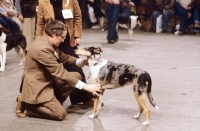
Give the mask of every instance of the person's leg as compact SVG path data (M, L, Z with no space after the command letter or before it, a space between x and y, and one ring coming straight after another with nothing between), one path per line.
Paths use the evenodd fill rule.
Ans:
M27 51L29 47L29 46L33 41L34 40L35 28L35 17L31 17L33 18L24 18L24 22L22 23L23 29L23 34L26 38L27 44Z
M21 33L19 29L19 27L16 22L11 19L8 17L4 17L3 20L9 25L11 34Z
M195 35L199 35L200 27L200 22L199 13L197 9L195 7L193 11L193 15L194 25L193 32L197 34Z
M157 18L161 13L158 11L154 11L152 15L153 25L153 31L156 31L156 24Z
M90 101L94 96L90 93L87 92L83 90L78 90L80 89L75 88L73 92L70 95L70 100L72 104L76 104L81 102ZM78 58L80 57L76 54L75 55L75 50L79 47L71 47L68 43L69 39L69 35L67 35L67 38L66 38L64 43L62 43L59 45L59 49L65 53L75 57ZM86 80L85 75L81 67L66 65L64 65L65 69L70 72L77 72L81 75L82 79L82 81L86 83Z
M180 15L187 12L187 10L182 7L179 2L175 2L174 4L175 14L179 16L182 16Z
M200 23L200 20L198 10L195 8L193 11L193 17L194 23Z
M116 28L116 26L117 22L120 9L120 6L115 5L111 5L109 4L106 12L107 14L109 26L108 28L108 32L107 39L109 40L113 40L118 39L118 34Z
M168 27L168 24L171 13L169 10L165 10L167 11L163 12L162 21L162 29L163 31L167 31Z
M64 119L66 117L67 113L63 106L60 103L56 98L55 96L54 96L51 101L46 102L41 104L28 104L26 103L24 104L25 106L27 116L32 117L40 118L44 119L57 120L59 121Z
M188 18L187 13L188 12L181 14L181 18L180 29L179 29L183 34L184 32L187 27L187 20L188 20L187 16Z
M10 31L10 34L11 32L9 25L3 20L5 19L0 18L0 24L5 28Z

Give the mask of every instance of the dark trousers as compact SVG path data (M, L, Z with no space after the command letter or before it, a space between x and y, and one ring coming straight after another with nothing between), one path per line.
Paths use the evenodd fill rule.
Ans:
M2 26L10 31L10 35L11 34L21 33L18 26L16 22L11 19L7 17L0 17L0 23Z
M185 31L185 29L186 29L188 25L192 24L192 18L188 18L188 17L187 13L191 11L189 10L187 10L181 6L179 2L175 2L174 4L175 14L179 16L181 16L180 30L179 28L180 31Z
M80 89L75 88L73 92L70 95L70 100L72 104L75 104L81 102L87 101L93 98L93 95L92 94L87 92L83 90L78 90ZM69 35L67 35L67 37L64 42L60 44L59 49L65 53L75 57L78 58L80 57L76 54L75 55L75 50L79 47L71 47L68 43L67 41L69 41ZM81 75L83 83L84 82L86 82L86 79L83 71L81 67L65 65L64 66L67 71L74 72L74 71L77 72Z

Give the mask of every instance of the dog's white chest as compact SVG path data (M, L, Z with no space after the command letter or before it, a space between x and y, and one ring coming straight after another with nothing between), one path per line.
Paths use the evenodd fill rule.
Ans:
M94 80L94 78L98 78L99 72L102 67L106 65L108 61L103 59L97 62L98 63L92 64L90 66L90 70L91 76Z
M0 53L6 53L6 48L7 44L3 42L0 42Z

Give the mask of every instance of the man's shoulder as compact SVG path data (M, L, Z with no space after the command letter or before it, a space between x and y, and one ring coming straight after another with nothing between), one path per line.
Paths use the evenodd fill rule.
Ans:
M43 35L44 36L39 36L36 38L32 44L33 45L38 48L44 48L45 46L49 46L50 44L50 42L47 36Z

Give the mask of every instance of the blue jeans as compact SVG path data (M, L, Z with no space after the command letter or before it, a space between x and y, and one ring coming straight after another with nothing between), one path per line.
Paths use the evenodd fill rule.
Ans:
M108 4L107 10L106 11L108 22L108 30L107 39L110 40L118 39L118 34L116 29L116 25L117 23L118 17L120 10L120 6L112 4Z
M2 26L10 31L10 35L11 34L21 33L18 26L16 22L11 19L7 17L0 17L0 23Z
M167 30L168 28L168 22L171 15L171 12L168 10L166 10L166 11L162 13L162 26L162 30ZM152 15L153 21L153 29L155 32L156 28L156 20L159 15L161 15L161 13L158 11L154 11Z
M191 20L188 18L187 13L191 11L189 10L187 10L181 6L179 2L175 2L174 4L175 14L181 16L180 30L179 28L180 31L186 31L184 30L188 27L187 26L191 24Z
M193 10L193 16L194 22L200 23L199 13L197 9L195 7Z

